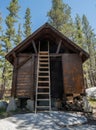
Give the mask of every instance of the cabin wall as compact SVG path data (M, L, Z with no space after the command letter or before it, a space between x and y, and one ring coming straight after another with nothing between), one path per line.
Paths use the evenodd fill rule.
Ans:
M60 56L57 56L57 54L51 54L50 61L51 86L51 97L54 98L58 98L62 99L64 95L77 94L83 94L84 92L84 82L82 66L82 61L80 57L76 54L60 54ZM14 71L13 76L13 81L15 84L15 90L13 85L12 87L12 92L15 97L22 98L29 98L34 99L35 95L36 86L37 72L37 55L35 54L19 54L17 58L17 69ZM14 90L16 91L13 91Z
M17 58L18 62L16 72L17 78L15 78L15 83L16 81L15 86L15 91L14 96L20 98L29 98L33 99L34 97L34 88L35 76L36 78L35 74L34 69L35 71L35 56L31 54L32 55L28 54L30 55L26 54L21 54L20 56L19 54ZM14 87L13 85L12 88Z
M63 80L64 90L64 94L67 95L74 94L72 95L77 94L83 94L84 92L84 81L83 74L82 65L82 61L80 56L76 54L64 54L63 56L62 54L62 58L63 74Z

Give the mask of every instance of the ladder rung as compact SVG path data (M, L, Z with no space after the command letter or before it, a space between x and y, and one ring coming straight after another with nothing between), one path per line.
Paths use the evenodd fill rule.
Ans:
M50 106L35 106L38 108L50 108Z
M42 65L40 64L45 64L49 65L49 62L41 62L38 64Z
M51 93L45 92L39 92L37 93L38 95L41 94L47 95Z
M51 101L48 99L37 99L37 101Z
M38 81L38 83L49 83L49 81Z
M41 57L45 57L43 58L47 57L48 59L49 55L41 54L43 55L39 55L39 59Z
M48 58L39 58L39 61L43 60L44 61L48 61L50 59Z
M47 66L41 67L41 66L38 68L43 69L47 69L45 68L49 69L49 67Z
M39 69L39 73L49 73L49 71L40 71Z

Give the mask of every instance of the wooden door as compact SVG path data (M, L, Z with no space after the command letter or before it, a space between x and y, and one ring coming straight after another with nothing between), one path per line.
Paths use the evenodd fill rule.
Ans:
M66 94L75 94L73 93L79 94L84 92L84 81L83 76L82 63L81 58L76 54L64 54L62 57L63 74L63 78L64 92Z
M53 57L49 60L51 61L50 64L50 69L51 83L51 97L54 98L60 98L60 100L63 96L63 85L62 70L62 58L60 57Z

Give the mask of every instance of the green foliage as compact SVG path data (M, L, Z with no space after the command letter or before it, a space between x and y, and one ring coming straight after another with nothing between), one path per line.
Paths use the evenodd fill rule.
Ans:
M86 47L90 55L89 64L89 69L88 73L90 81L90 86L96 86L96 65L95 55L95 51L94 47L95 49L94 44L96 43L95 36L93 30L88 21L86 16L84 15L83 14L82 21L83 31L85 39Z
M48 20L50 24L65 35L69 37L70 38L72 38L73 30L74 30L73 27L73 23L71 17L71 8L66 4L64 4L62 0L52 0L52 6L51 10L47 13L47 15L49 18L49 20Z
M82 21L79 15L77 13L75 20L75 35L74 39L75 43L77 43L81 48L85 49L86 48L85 41L84 43L85 39L83 34L82 25Z
M2 79L1 76L2 78L2 73L3 61L4 58L2 58L4 54L2 50L2 16L0 12L0 83L1 81L2 83Z
M29 36L31 33L31 23L32 25L31 18L31 13L29 8L27 8L25 13L25 17L23 18L25 18L24 29L24 34L25 38Z
M18 15L17 16L18 12L18 11L20 7L18 4L18 0L11 0L10 4L7 8L8 12L9 10L9 15L7 16L5 21L7 26L6 32L6 36L8 39L8 41L12 42L8 44L10 45L9 46L13 46L11 45L12 43L13 40L14 42L15 32L16 34L14 26L17 21ZM12 48L13 47L11 47L11 48Z
M0 33L2 30L2 16L0 11Z
M88 87L89 86L96 86L96 37L92 28L90 25L88 20L86 16L84 14L82 18L82 20L79 15L76 15L75 21L74 23L71 17L71 9L68 4L66 4L62 1L64 0L52 0L52 7L47 14L48 18L48 22L54 27L72 40L88 52L89 52L90 56L90 59L85 63L84 64L84 71L85 77L87 80ZM2 21L3 21L1 13L0 14L0 83L7 87L11 87L12 69L11 65L10 64L6 59L5 61L5 56L8 52L22 41L22 24L19 24L18 23L18 17L19 19L18 12L20 7L18 3L18 0L10 0L10 3L8 7L6 8L9 13L8 14L5 20L4 19L6 26L6 30L3 29ZM31 12L29 8L27 8L25 14L24 20L25 20L23 27L24 27L24 36L25 38L29 36L31 33L31 23L32 25L31 18ZM16 31L16 24L18 24L18 25L18 29Z
M18 31L16 37L15 36L16 40L14 41L16 46L17 45L22 41L22 33L21 28L21 24L19 24L18 27Z
M68 37L76 43L82 48L89 52L90 56L90 60L87 61L84 65L84 71L85 77L87 80L88 86L96 86L96 55L95 57L96 51L96 47L95 49L96 43L96 39L93 31L91 26L90 26L86 16L84 14L81 20L80 16L77 13L74 24L71 17L71 9L68 5L63 2L63 0L52 0L52 8L50 10L47 14L48 18L49 18L48 21L51 25Z
M8 88L9 87L11 87L11 84L10 86L12 79L11 81L12 75L12 67L9 62L5 59L5 55L15 46L14 43L14 41L16 33L15 28L14 26L17 21L18 15L17 15L19 8L20 8L18 4L18 0L11 0L11 1L8 7L7 6L7 11L8 9L9 13L5 20L6 26L6 28L5 35L2 34L1 39L1 49L2 53L1 58L3 62L2 67L2 72L1 76L2 80L2 84Z

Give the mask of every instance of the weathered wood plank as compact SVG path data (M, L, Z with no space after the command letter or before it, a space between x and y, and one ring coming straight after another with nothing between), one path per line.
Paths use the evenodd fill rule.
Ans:
M30 94L30 98L33 99L34 99L33 92L32 90L34 89L33 85L34 87L34 62L35 58L33 54L32 56L31 67L31 83Z
M24 65L31 57L32 59L32 56L29 56L27 59L17 66L17 69Z
M62 41L63 40L60 40L57 48L56 53L57 55L59 53Z
M17 75L18 75L17 78L17 93L16 94L18 98L18 93L21 97L25 97L27 92L30 98L33 98L33 86L34 88L33 84L34 85L33 81L34 75L34 53L33 55L31 54L29 58L28 56L26 60L26 57L24 61L24 59L22 59L22 55L20 58L20 56L18 57L20 62ZM24 62L21 62L22 61Z
M82 62L80 57L76 54L64 54L62 58L63 74L64 89L64 93L67 94L72 94L77 93L75 94L82 93L83 93L84 85L83 75L82 66Z
M35 53L37 53L37 50L34 40L32 40L32 43Z
M13 71L12 84L11 96L14 97L16 96L16 90L17 84L16 86L17 80L17 70L18 60L15 53L13 53L14 57L14 66Z

